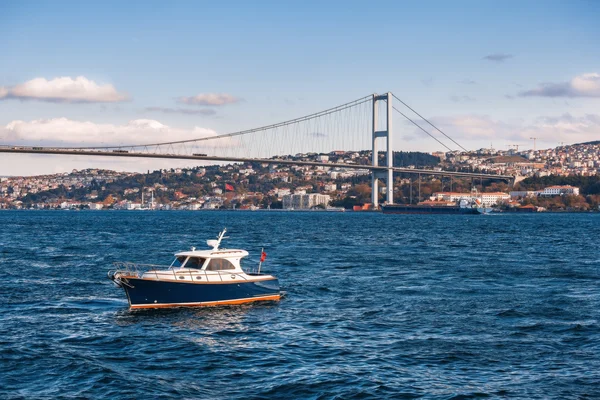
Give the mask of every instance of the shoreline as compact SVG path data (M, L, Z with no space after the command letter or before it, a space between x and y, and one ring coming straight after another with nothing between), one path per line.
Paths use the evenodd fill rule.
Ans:
M142 210L138 209L129 210L119 209L101 209L97 210L91 209L21 209L7 208L5 209L0 209L0 212L13 211L25 212L29 211L54 212L68 212L72 211L79 212L130 212L134 213L145 212L245 212L251 213L254 212L293 213L341 213L364 214L369 214L373 213L384 214L379 210L368 210L355 211L351 209L336 210L318 209L313 210L309 209L258 209L254 210L246 209L200 209L196 210L176 209L168 209L170 210L158 209L155 210L149 209ZM600 210L575 211L559 210L546 210L548 211L532 212L502 211L485 213L480 215L488 215L492 214L497 215L503 214L518 215L561 214L600 214ZM399 215L429 215L427 214L396 214ZM437 216L442 214L433 214Z

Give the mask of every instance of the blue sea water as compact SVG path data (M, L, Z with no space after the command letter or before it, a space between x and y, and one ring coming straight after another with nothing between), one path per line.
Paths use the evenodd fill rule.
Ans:
M405 398L460 399L488 397L517 398L600 398L600 214L483 215L384 215L372 213L186 212L54 212L6 211L0 215L0 398L112 398L300 399ZM174 252L193 246L202 247L224 227L228 227L227 247L248 249L251 255L245 266L256 266L262 246L269 255L263 269L279 278L286 295L280 302L215 308L129 311L124 292L105 278L114 261L169 263Z

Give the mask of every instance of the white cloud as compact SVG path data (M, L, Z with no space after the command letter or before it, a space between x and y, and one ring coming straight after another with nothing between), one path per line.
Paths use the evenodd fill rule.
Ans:
M575 77L568 82L550 83L544 83L537 88L521 92L519 95L523 97L537 96L546 97L600 97L600 73L586 73Z
M156 143L215 136L216 132L210 129L195 127L186 129L174 128L152 119L137 119L124 124L102 124L85 121L76 121L65 118L27 121L14 120L0 129L0 143L30 146L91 147ZM138 158L34 155L20 154L3 154L0 166L0 175L31 175L69 171L73 169L102 168L115 170L144 172L150 170L216 164L211 161L204 162L195 160L167 160ZM187 154L195 152L210 154L227 154L236 150L245 151L240 147L242 143L235 138L222 138L222 139L157 148L153 147L147 148L151 152L155 151L179 154Z
M35 100L51 102L82 103L106 103L127 101L128 97L126 94L118 92L112 84L105 84L101 85L82 76L74 78L68 77L60 77L49 80L42 78L36 78L23 83L10 87L0 87L0 99L8 99Z
M181 97L177 100L179 103L191 105L218 106L236 103L242 100L229 94L205 93L207 94L199 94L195 96L187 97Z
M574 116L568 113L555 117L539 117L531 124L523 128L521 135L523 139L531 137L538 137L550 141L563 141L566 143L577 143L591 141L600 139L600 115L592 114L588 114L581 116Z
M151 119L139 119L130 121L126 124L121 125L109 124L99 124L87 121L77 121L64 118L55 118L53 119L26 121L16 120L7 124L4 128L0 128L0 136L5 138L2 142L11 143L17 143L17 141L23 141L40 144L63 145L61 146L74 145L81 146L104 145L139 144L185 140L216 135L215 131L209 129L197 127L190 129L173 128Z
M542 142L547 142L555 145L559 142L576 143L600 139L600 115L592 114L576 116L567 113L559 116L542 116L530 121L507 122L496 120L486 115L467 115L448 117L441 117L431 118L432 122L448 135L468 149L475 147L467 142L479 141L483 143L492 141L499 144L503 141L512 144L532 144L531 137L536 137ZM457 148L450 141L432 129L427 130L451 148ZM414 135L420 135L417 137L424 137L422 131L415 131ZM420 125L427 129L428 125L421 120Z
M464 139L468 140L487 139L496 137L504 134L509 130L506 124L499 121L494 120L490 117L485 115L461 115L449 117L435 117L430 120L443 131L455 140ZM426 129L430 128L423 120L418 123ZM434 134L438 133L434 129L429 129L430 133ZM442 136L441 139L443 142L448 140Z

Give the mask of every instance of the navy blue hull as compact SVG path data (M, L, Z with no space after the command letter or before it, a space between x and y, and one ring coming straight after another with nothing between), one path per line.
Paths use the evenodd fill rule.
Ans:
M191 283L150 280L135 278L127 278L127 282L131 287L123 285L128 297L131 308L151 308L185 306L206 306L224 304L239 304L247 302L262 300L279 300L280 294L278 279L273 279L249 282L215 283Z

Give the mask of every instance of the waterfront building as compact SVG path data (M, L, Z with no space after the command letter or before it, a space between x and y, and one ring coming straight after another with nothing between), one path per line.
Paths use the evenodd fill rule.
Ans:
M551 186L546 188L542 191L540 193L541 196L547 196L566 195L564 194L571 195L579 195L579 188L568 185L564 185L562 186Z
M497 192L485 193L479 193L479 197L481 200L484 207L490 207L510 200L510 195L506 193L501 192Z
M330 196L314 193L308 194L299 194L287 195L283 196L283 209L310 209L317 206L322 206L327 207L330 201Z
M140 209L142 208L142 204L140 203L127 202L126 205L126 209L129 210L133 210Z

